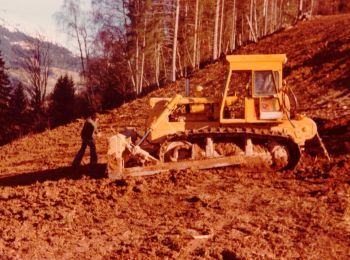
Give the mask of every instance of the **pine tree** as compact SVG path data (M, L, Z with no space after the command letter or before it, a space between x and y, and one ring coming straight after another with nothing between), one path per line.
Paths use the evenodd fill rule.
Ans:
M10 123L9 122L9 109L10 91L11 89L9 85L10 81L5 68L5 64L0 51L0 144L2 144L8 141L8 132Z
M32 119L26 111L27 106L28 104L28 100L24 90L24 87L21 82L18 82L11 94L8 109L5 118L6 122L5 123L6 127L3 129L2 142L4 143L8 142L29 131L32 125ZM30 122L26 120L31 118Z
M8 102L10 98L10 93L11 89L9 85L10 81L9 82L9 78L5 70L5 63L2 57L2 54L0 50L0 106L1 112L4 112L8 107Z
M75 115L74 104L75 106L74 84L73 80L66 74L65 76L61 76L57 81L55 85L54 90L52 96L52 105L50 110L51 112L52 125L55 126L67 123L73 119Z
M14 90L11 95L11 98L9 104L9 108L11 116L14 119L12 120L18 123L24 123L20 121L24 118L22 118L25 112L26 108L28 104L28 100L25 93L23 83L19 82Z
M122 104L123 100L123 94L119 92L118 88L117 88L112 84L108 84L105 88L103 92L102 101L102 109L105 110L111 109L116 107Z

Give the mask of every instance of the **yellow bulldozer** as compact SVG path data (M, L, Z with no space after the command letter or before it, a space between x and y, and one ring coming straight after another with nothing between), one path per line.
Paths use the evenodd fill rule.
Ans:
M137 139L136 133L130 129L116 134L109 139L108 160L107 171L110 178L117 179L133 176L149 175L170 170L194 169L204 169L234 165L253 165L266 166L275 170L292 169L298 164L305 142L317 136L322 144L317 132L317 126L313 120L296 112L297 99L282 79L282 66L287 61L286 54L269 54L267 55L228 55L226 59L229 65L228 76L220 97L208 97L204 95L202 86L197 86L192 96L182 96L178 94L171 98L151 98L149 116L146 132Z

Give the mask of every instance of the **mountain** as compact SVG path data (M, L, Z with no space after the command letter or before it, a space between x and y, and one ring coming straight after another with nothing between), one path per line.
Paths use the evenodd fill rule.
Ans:
M34 37L26 34L7 24L4 20L0 18L0 50L5 61L6 66L9 70L10 78L13 80L19 80L23 82L26 82L25 72L19 68L16 64L18 60L18 55L14 50L15 48L24 53L31 48L31 43L34 41ZM50 47L50 51L52 59L52 71L50 76L48 89L51 90L59 76L66 73L72 76L76 83L79 79L79 58L66 48L57 44L51 43L49 41Z

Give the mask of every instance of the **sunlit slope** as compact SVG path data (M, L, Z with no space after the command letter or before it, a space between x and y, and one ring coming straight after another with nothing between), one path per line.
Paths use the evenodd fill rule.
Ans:
M238 54L259 53L286 53L289 61L285 66L284 74L288 84L294 91L298 97L301 111L311 116L331 119L341 117L349 114L350 100L349 94L350 76L350 15L340 15L336 16L318 17L308 21L301 22L295 26L265 38L256 44L251 44L238 50ZM0 174L7 174L49 169L70 165L73 158L80 145L80 130L84 120L78 120L70 124L38 134L28 136L13 142L0 148ZM176 93L184 93L184 80L178 80L177 82L169 84L163 88L155 91L144 97L133 101L100 116L100 123L103 136L97 140L97 147L100 163L106 163L107 139L114 131L123 126L135 126L142 132L147 115L149 96L172 96ZM190 80L191 87L201 84L207 93L219 94L226 77L226 65L224 61L220 61L214 64L209 65L193 74Z

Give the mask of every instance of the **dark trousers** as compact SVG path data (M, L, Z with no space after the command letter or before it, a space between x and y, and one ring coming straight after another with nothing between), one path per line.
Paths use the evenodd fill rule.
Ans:
M96 147L93 139L82 139L82 144L80 149L74 159L74 160L72 164L74 166L79 166L83 157L87 146L89 146L90 150L90 164L96 164L97 162L97 160Z

